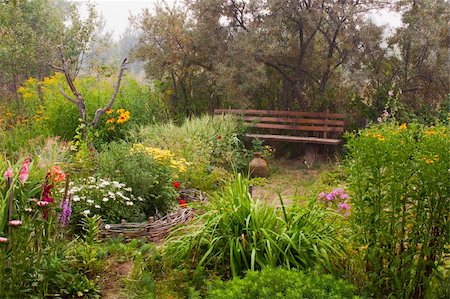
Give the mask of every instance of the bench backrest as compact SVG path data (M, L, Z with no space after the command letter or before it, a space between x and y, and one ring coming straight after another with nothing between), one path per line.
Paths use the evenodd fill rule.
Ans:
M214 109L214 115L231 114L240 116L248 126L262 129L266 129L279 132L279 130L288 130L294 132L303 132L312 133L318 137L329 138L344 132L344 114L321 112L309 112L287 111L265 110L226 109Z

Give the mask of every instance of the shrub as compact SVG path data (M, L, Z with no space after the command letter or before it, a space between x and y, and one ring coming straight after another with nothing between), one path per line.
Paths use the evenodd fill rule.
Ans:
M206 212L186 227L180 228L171 235L165 248L165 255L176 264L184 261L198 268L203 266L213 268L223 275L241 276L246 270L257 270L267 266L277 267L281 266L305 269L323 266L331 270L331 259L343 256L343 251L334 226L326 221L329 212L319 207L308 209L296 207L290 210L284 208L281 215L272 207L254 200L250 196L248 192L248 186L239 174L235 180L220 193L215 195L213 199L206 208Z
M236 278L225 282L217 281L211 285L210 290L206 298L211 299L230 299L234 298L238 299L275 298L288 298L292 299L309 298L357 298L354 294L354 287L341 279L337 279L330 275L311 272L304 272L275 268L266 268L260 271L249 271L244 278Z
M173 180L173 169L171 164L162 163L156 160L153 156L141 151L133 151L131 146L124 143L114 143L104 146L99 154L99 174L104 177L124 183L133 190L133 196L144 198L143 205L143 209L146 215L154 215L160 212L163 213L175 203L176 191L172 184Z
M177 157L182 158L191 164L188 171L180 175L181 179L187 187L193 187L204 190L213 190L222 184L223 179L229 177L227 170L234 168L240 170L246 169L248 161L243 143L240 138L245 130L241 122L234 118L228 116L224 117L217 116L213 118L209 116L204 116L196 118L186 119L182 125L178 126L172 123L158 124L142 127L132 133L133 139L136 143L141 143L147 146L151 146L169 150Z
M132 188L128 187L124 184L116 181L112 181L91 177L85 179L81 179L75 183L71 182L71 188L69 192L73 195L72 200L72 207L73 211L71 221L73 224L78 225L84 216L95 215L99 215L105 223L119 223L123 219L130 222L135 222L145 220L145 216L142 210L142 206L144 199L141 197L135 198L132 193ZM62 194L66 191L61 188L60 193Z
M441 125L426 127L416 124L398 126L394 123L387 123L365 129L348 137L349 160L348 165L350 189L353 193L352 200L352 218L357 230L354 235L364 254L364 268L367 273L369 294L376 297L385 296L408 298L423 298L432 285L431 281L438 280L443 274L440 269L444 262L444 255L448 250L448 230L449 224L448 211L450 188L448 181L448 170L450 166L448 127Z

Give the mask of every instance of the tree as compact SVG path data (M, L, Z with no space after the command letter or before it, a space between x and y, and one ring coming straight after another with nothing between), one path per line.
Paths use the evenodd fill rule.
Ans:
M404 10L402 20L405 25L398 29L395 36L389 41L393 51L399 50L399 61L396 71L396 84L402 91L402 99L405 104L416 111L432 107L437 109L449 92L448 83L450 81L448 67L449 42L448 35L448 21L450 17L448 1L442 0L410 0L399 2L399 9Z
M121 64L117 77L117 81L114 87L114 91L110 99L107 104L103 107L97 109L93 117L92 121L88 122L85 105L85 99L83 95L79 92L74 82L74 76L71 71L72 67L71 64L70 59L64 56L64 52L61 46L60 51L61 66L52 65L53 68L63 73L65 77L67 83L73 96L71 96L65 92L63 87L61 85L59 86L61 94L67 99L72 102L77 106L81 122L84 125L82 133L84 138L86 138L87 128L86 126L94 128L96 127L101 116L109 109L113 106L114 102L119 91L120 86L122 78L128 62L127 58L124 58ZM94 145L90 144L91 148Z

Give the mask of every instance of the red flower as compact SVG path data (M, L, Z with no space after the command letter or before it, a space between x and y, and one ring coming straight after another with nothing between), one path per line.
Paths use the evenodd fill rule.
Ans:
M175 181L171 184L177 189L181 188L180 187L180 183L177 181Z
M218 139L220 141L222 138L223 137L219 134L217 137L217 141Z
M179 199L179 201L178 199L180 207L184 207L182 208L186 207L187 202L183 199Z

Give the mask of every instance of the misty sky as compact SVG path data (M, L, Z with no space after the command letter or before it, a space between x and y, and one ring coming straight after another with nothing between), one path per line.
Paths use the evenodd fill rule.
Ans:
M113 33L113 37L116 39L122 34L129 25L128 17L132 14L135 15L139 14L143 8L153 9L158 0L137 1L133 0L95 0L97 1L89 1L96 4L97 10L103 16L106 21L106 31ZM386 11L376 13L372 13L372 17L377 25L388 25L391 27L398 27L401 23L399 14L395 13L389 13ZM166 3L170 4L176 1L173 0L166 0ZM71 0L78 2L87 2L83 0Z

